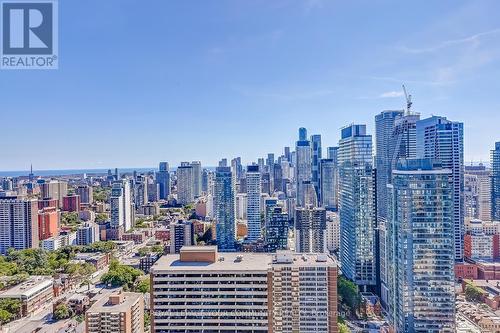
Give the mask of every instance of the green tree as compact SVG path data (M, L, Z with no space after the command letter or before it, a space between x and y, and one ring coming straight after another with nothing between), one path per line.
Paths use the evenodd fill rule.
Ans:
M134 289L135 292L144 293L149 293L150 291L150 280L147 278L140 280L139 282Z
M8 312L12 316L10 320L16 318L20 315L21 309L21 301L17 299L10 299L6 298L1 300L0 301L0 311L4 311Z
M15 317L14 315L7 311L6 310L0 309L0 324L5 324L13 320Z
M77 212L63 212L61 215L61 222L63 225L70 226L76 226L80 224L81 222L79 218L79 216Z
M339 333L351 333L350 329L348 327L345 323L339 323Z
M142 272L132 267L120 264L117 260L113 260L110 264L109 271L100 278L103 283L110 284L115 287L121 286L129 290L132 288L138 277L142 275Z
M66 319L70 318L73 314L72 310L64 303L61 303L56 306L56 307L53 314L55 319L58 320Z
M465 297L467 301L474 302L482 302L484 291L478 287L470 283L468 283L465 289Z
M356 284L342 276L339 276L338 281L338 288L339 300L341 304L349 308L353 312L357 311L361 303L361 296L358 288Z
M96 216L95 221L96 223L100 223L104 222L108 220L108 214L104 213L98 213Z

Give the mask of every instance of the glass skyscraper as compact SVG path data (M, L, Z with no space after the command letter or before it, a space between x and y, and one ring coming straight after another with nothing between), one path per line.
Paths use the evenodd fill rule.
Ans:
M376 285L375 231L375 210L372 159L372 136L366 134L366 125L351 125L342 129L338 152L340 200L339 207L341 236L340 257L343 272L346 277L361 286Z
M261 175L258 165L250 165L247 167L246 178L247 202L247 220L248 230L247 241L253 242L261 238L261 218L260 214L261 210L260 208L261 182Z
M420 333L433 332L454 332L455 312L454 268L453 183L452 170L441 168L441 163L430 159L411 159L402 161L393 173L392 184L387 185L389 190L385 248L381 275L382 279L382 297L386 302L390 320L398 332Z
M417 158L429 158L439 160L444 168L452 170L453 212L453 217L455 248L455 259L460 262L463 258L464 216L464 157L463 134L463 123L448 120L444 117L435 116L418 121L416 126L417 134Z
M297 206L301 208L304 204L303 200L304 198L304 182L310 182L312 174L312 153L310 141L303 137L308 134L304 128L299 128L299 141L296 142L296 159L295 168L296 190Z
M219 251L234 251L236 239L235 222L234 192L232 185L232 175L230 167L217 167L215 174L214 205L216 224L216 237Z
M500 221L500 142L495 142L495 149L491 151L491 165L492 169L491 188L491 219L496 221Z
M168 162L160 162L159 165L159 170L156 174L156 183L158 184L159 190L159 199L165 200L169 198L168 197L170 193L170 179L169 166Z
M320 188L320 180L321 176L320 163L322 156L321 139L321 135L311 135L311 147L312 151L311 162L312 163L311 170L311 180L315 189L318 200L319 202L321 197Z

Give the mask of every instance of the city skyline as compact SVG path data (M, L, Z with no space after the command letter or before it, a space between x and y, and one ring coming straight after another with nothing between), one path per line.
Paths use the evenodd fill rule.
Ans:
M493 1L469 2L444 1L437 4L413 4L410 15L402 15L403 5L391 2L355 4L321 1L229 2L197 4L196 10L184 3L152 1L152 6L137 7L130 1L82 2L60 3L59 24L61 58L58 71L3 71L1 79L4 105L1 112L4 136L16 139L0 142L0 149L5 152L0 171L27 170L31 162L39 170L63 169L155 166L158 160L167 160L174 167L182 161L200 160L205 165L216 166L220 157L242 156L245 162L253 161L269 152L280 153L283 146L293 146L297 127L306 127L311 134L321 134L324 147L337 145L341 126L351 123L367 124L367 132L374 134L373 116L384 110L403 109L405 105L401 84L405 83L414 100L414 111L420 112L423 119L435 113L464 123L464 161L488 162L490 148L497 141L495 121L499 104L494 99L498 74L500 26L496 17L500 4ZM255 124L250 131L247 124L256 118L274 125ZM20 112L26 120L20 127L12 125ZM136 135L131 135L126 126L133 122ZM100 146L113 143L114 154ZM44 141L52 144L40 144L40 131ZM383 18L392 17L390 25Z

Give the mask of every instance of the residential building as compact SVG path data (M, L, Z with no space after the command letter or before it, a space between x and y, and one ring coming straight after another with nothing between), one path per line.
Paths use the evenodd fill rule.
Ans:
M256 333L275 332L291 333L338 332L337 321L337 264L327 255L301 254L290 252L279 252L275 254L259 253L218 253L216 247L182 247L180 254L171 254L162 256L151 269L151 280L152 318L151 333L198 332L202 330L213 332L252 332Z
M390 320L398 332L455 332L454 242L453 210L454 206L453 189L453 170L442 168L441 163L428 159L410 159L401 161L393 173L392 184L388 185L389 191L389 211L386 227L385 271L382 275L382 297L386 303Z
M159 165L159 170L156 174L156 183L158 184L159 188L159 199L163 200L167 200L169 195L170 195L170 177L169 166L168 162L160 162Z
M105 332L128 333L144 333L144 299L142 294L138 293L124 292L119 292L102 298L92 305L85 314L85 321L86 333L101 333Z
M62 206L62 210L68 212L79 212L80 210L80 196L78 195L68 195L70 196L65 196L63 197Z
M43 181L39 184L40 186L40 191L42 199L50 198L58 200L58 204L59 204L58 208L62 208L63 201L63 197L67 195L67 185L68 185L66 181L52 179L48 181Z
M320 165L321 172L320 181L321 202L321 206L326 208L327 210L336 211L338 207L338 194L337 190L338 186L338 170L337 165L333 159L322 159Z
M202 171L201 162L199 161L194 161L191 163L193 175L193 193L194 197L198 197L201 196L202 192Z
M320 207L308 208L298 207L295 211L295 240L296 252L303 253L326 253L326 210Z
M495 148L491 152L491 165L492 169L491 182L491 219L494 220L500 221L500 142L495 142Z
M93 187L88 185L79 185L75 190L75 194L79 196L80 198L80 203L85 204L92 204L93 202Z
M131 198L131 191L130 182L127 180L121 180L113 182L111 191L110 200L110 205L111 227L116 228L123 228L124 231L127 231L132 228L132 222L133 213L132 215L133 208Z
M321 202L321 162L322 156L321 139L321 135L312 135L310 139L311 145L311 180L317 195L317 200Z
M194 190L194 177L193 166L188 162L181 162L181 166L178 167L176 172L177 180L177 203L181 205L186 205L190 203L194 202L195 197Z
M312 179L312 154L311 145L310 141L303 137L304 133L307 137L307 132L305 128L299 128L299 141L296 142L296 160L295 169L296 191L296 203L298 207L304 206L304 182L310 182Z
M342 264L342 272L349 279L361 286L372 286L376 284L376 278L375 229L376 225L374 187L372 161L372 137L366 133L366 125L351 125L342 129L338 152L339 174L339 208L341 239L340 246L340 260Z
M180 249L184 246L190 246L195 245L195 239L194 224L189 221L182 221L180 220L170 225L170 253L179 253Z
M37 201L33 199L26 199L15 197L2 197L0 200L0 254L5 255L10 247L17 250L33 248L37 248L39 243L38 224L38 208Z
M279 206L274 206L267 211L266 212L265 241L266 249L267 252L275 252L279 250L288 250L288 243L289 227L290 221L287 213L283 212L283 208Z
M77 245L89 245L100 240L100 232L99 227L97 224L90 222L86 222L77 228L77 236L76 241Z
M248 229L247 242L253 242L261 238L261 214L260 216L261 208L260 202L261 192L261 174L258 165L247 165L246 176L247 204L247 213L246 213Z
M232 186L232 175L230 167L217 167L215 176L214 205L216 225L216 235L218 247L220 251L234 251L236 239L236 226L234 200L234 190Z
M464 157L463 134L463 123L451 121L444 117L434 116L417 122L417 158L429 158L441 161L443 168L452 170L453 192L453 216L455 251L455 260L459 261L463 259L464 214Z
M59 235L60 220L59 222L59 210L55 207L45 207L38 211L38 235L40 241L46 239Z
M472 219L491 220L491 170L482 164L465 166L464 171L464 201L465 219Z
M326 220L326 231L325 229L326 237L326 247L329 252L338 252L340 248L340 221L338 212L331 212L327 211Z

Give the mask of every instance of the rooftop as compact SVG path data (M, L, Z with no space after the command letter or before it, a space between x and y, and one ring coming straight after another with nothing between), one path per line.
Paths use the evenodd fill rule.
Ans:
M142 294L138 293L126 292L119 292L101 298L89 308L88 313L116 312L124 312L126 311L139 300L142 300Z
M50 287L53 285L53 281L52 277L48 276L31 276L29 279L11 288L0 293L0 298L13 298L30 297L40 291Z

